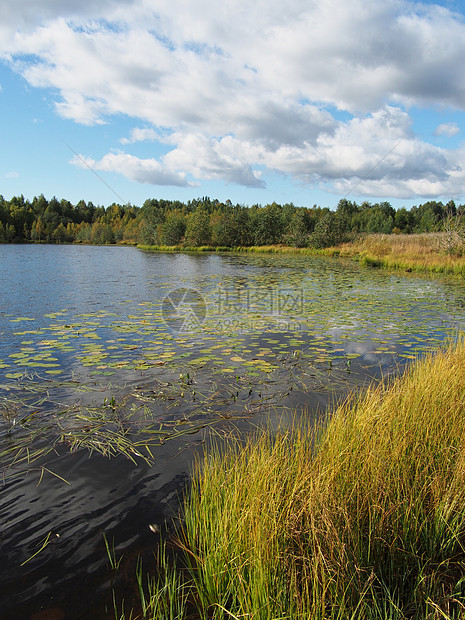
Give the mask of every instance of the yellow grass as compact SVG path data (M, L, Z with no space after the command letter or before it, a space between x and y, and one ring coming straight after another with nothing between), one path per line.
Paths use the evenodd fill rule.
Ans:
M444 249L446 244L445 233L424 233L413 235L389 235L373 234L362 237L352 242L342 244L334 248L328 248L324 253L331 254L336 254L342 257L355 258L367 266L381 267L409 271L426 271L438 273L459 274L465 274L465 257L448 254Z
M144 585L141 573L138 577L144 620L223 620L238 619L277 620L463 620L465 616L465 341L461 342L415 363L403 375L386 384L375 385L340 405L318 428L299 422L275 434L260 433L248 440L238 437L225 448L209 451L197 470L185 504L177 545L182 552L179 564L169 567L163 555L158 578Z
M364 620L464 618L465 600L462 586L465 576L465 345L422 360L390 385L370 388L366 393L339 407L319 436L299 425L273 438L262 436L246 444L234 443L225 454L209 454L199 473L186 507L183 545L187 552L201 619L258 618L265 620L344 619Z

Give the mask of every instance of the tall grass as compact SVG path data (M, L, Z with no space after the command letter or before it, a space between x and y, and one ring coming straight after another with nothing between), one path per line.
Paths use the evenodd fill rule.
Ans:
M377 385L341 405L320 428L311 428L299 423L273 437L263 434L244 442L232 442L227 449L208 454L199 466L185 504L183 524L178 543L183 554L185 568L170 576L171 592L177 592L184 583L183 600L188 599L192 615L175 615L171 617L208 619L253 618L259 620L298 619L402 619L465 618L465 344L461 344L420 361L388 385Z
M363 265L411 271L422 271L460 275L465 275L465 257L460 254L451 254L444 250L447 244L446 233L423 233L408 235L389 235L373 234L363 236L353 242L342 244L336 248L327 249L330 254L336 253L342 257L353 257L358 259Z

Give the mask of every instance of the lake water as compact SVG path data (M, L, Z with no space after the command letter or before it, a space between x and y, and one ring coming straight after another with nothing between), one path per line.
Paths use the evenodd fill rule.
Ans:
M212 436L220 438L238 428L242 433L258 424L283 425L295 415L317 416L333 397L398 369L463 330L465 318L465 283L362 269L352 262L284 255L151 254L129 247L0 245L0 457L3 479L1 490L0 618L113 618L110 579L103 533L123 558L116 582L117 592L131 602L134 570L139 554L148 557L159 537L148 526L160 526L175 515L194 454L200 454Z

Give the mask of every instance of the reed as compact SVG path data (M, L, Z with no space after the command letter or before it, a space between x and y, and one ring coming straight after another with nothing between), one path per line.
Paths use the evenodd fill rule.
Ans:
M460 253L453 253L446 251L447 245L447 233L424 233L409 235L388 235L374 234L363 236L349 243L342 244L336 248L330 248L326 250L331 255L337 254L342 257L353 258L357 259L366 266L387 268L408 271L421 271L459 275L465 275L465 257Z
M405 374L386 385L375 385L344 403L317 429L299 423L272 436L263 432L246 442L233 440L227 448L210 452L199 465L185 505L183 524L178 543L184 557L185 569L178 571L172 587L176 592L182 583L188 584L190 602L196 614L171 616L207 619L258 618L265 620L290 619L403 619L464 618L465 612L465 346L464 342L415 363Z

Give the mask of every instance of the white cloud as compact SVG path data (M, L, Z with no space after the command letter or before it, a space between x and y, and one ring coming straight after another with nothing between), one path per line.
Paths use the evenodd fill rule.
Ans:
M434 132L434 136L439 136L443 135L447 137L452 137L460 133L460 129L457 123L452 122L448 123L445 123L438 125Z
M421 187L429 195L435 196L450 192L452 187L457 190L457 174L465 160L455 152L450 152L419 140L413 134L408 114L394 107L388 107L364 118L355 118L345 123L340 123L334 134L322 135L315 145L308 145L304 148L282 147L274 153L264 152L262 156L268 166L293 176L306 183L332 183L336 192L345 194L356 189L358 194L405 197L421 194Z
M142 183L187 185L187 178L219 180L251 187L263 187L269 169L308 184L330 183L336 191L356 185L359 192L386 191L391 195L438 194L460 186L463 159L458 152L440 149L414 136L407 106L448 106L465 111L465 25L463 17L437 5L412 3L405 0L352 0L289 0L284 10L281 0L219 2L212 0L169 0L120 0L85 0L77 4L71 0L25 0L20 3L0 0L4 16L0 29L0 54L33 86L57 91L56 110L64 117L86 125L112 122L113 118L123 114L142 124L119 141L126 147L141 141L159 141L169 144L172 150L161 159L140 159L128 153L110 154L93 164L98 170L113 171ZM436 128L436 135L454 136L460 129L455 123L444 123ZM339 111L349 113L349 120L337 120Z
M61 92L68 113L72 117L78 91L82 97L79 105L91 107L89 113L76 114L77 119L121 112L148 120L156 125L204 122L210 129L235 119L235 112L246 112L240 101L277 99L297 102L301 97L316 102L325 102L351 111L376 109L388 100L419 104L433 102L465 107L465 25L450 12L433 6L415 12L413 5L398 0L345 3L341 0L327 0L321 3L291 0L284 13L278 0L253 4L240 0L233 4L218 3L208 0L197 3L159 1L156 14L150 4L140 0L130 4L116 1L104 3L106 10L94 8L87 19L67 12L65 4L55 18L51 20L53 2L42 2L48 9L49 20L34 28L11 30L3 53L18 59L24 54L36 55L40 62L17 66L34 86L52 86Z
M461 193L465 177L465 151L448 151L414 138L408 114L395 107L388 107L364 118L354 118L347 122L338 124L331 132L323 132L314 140L281 145L278 149L266 142L240 140L233 136L209 139L201 134L183 132L171 135L163 140L173 148L158 162L152 159L141 159L125 154L108 154L99 162L90 162L93 169L117 172L139 182L165 184L169 182L181 185L186 184L185 177L179 177L180 173L199 179L219 180L257 189L264 186L261 170L266 166L270 170L291 176L297 181L313 185L331 182L336 192L344 194L356 191L358 195L381 195L402 198L419 195L436 196Z
M222 179L227 183L235 183L247 187L263 188L265 185L261 178L261 173L253 169L248 160L246 146L229 135L221 139L208 139L200 134L189 134L185 135L173 136L169 139L178 145L163 158L169 168L186 170L195 177L210 180Z
M131 144L138 142L145 141L157 141L160 137L159 133L155 130L150 128L133 128L130 133L130 138L121 138L120 143L124 145Z
M6 173L4 176L4 178L9 179L15 178L19 178L19 173L14 171L13 171Z
M86 167L94 171L115 172L122 175L132 181L157 185L169 185L185 187L191 184L185 178L185 174L172 171L168 169L155 159L140 159L129 154L121 153L116 154L110 153L104 156L100 161L96 161L90 158L79 155L72 159L72 163L82 168Z

